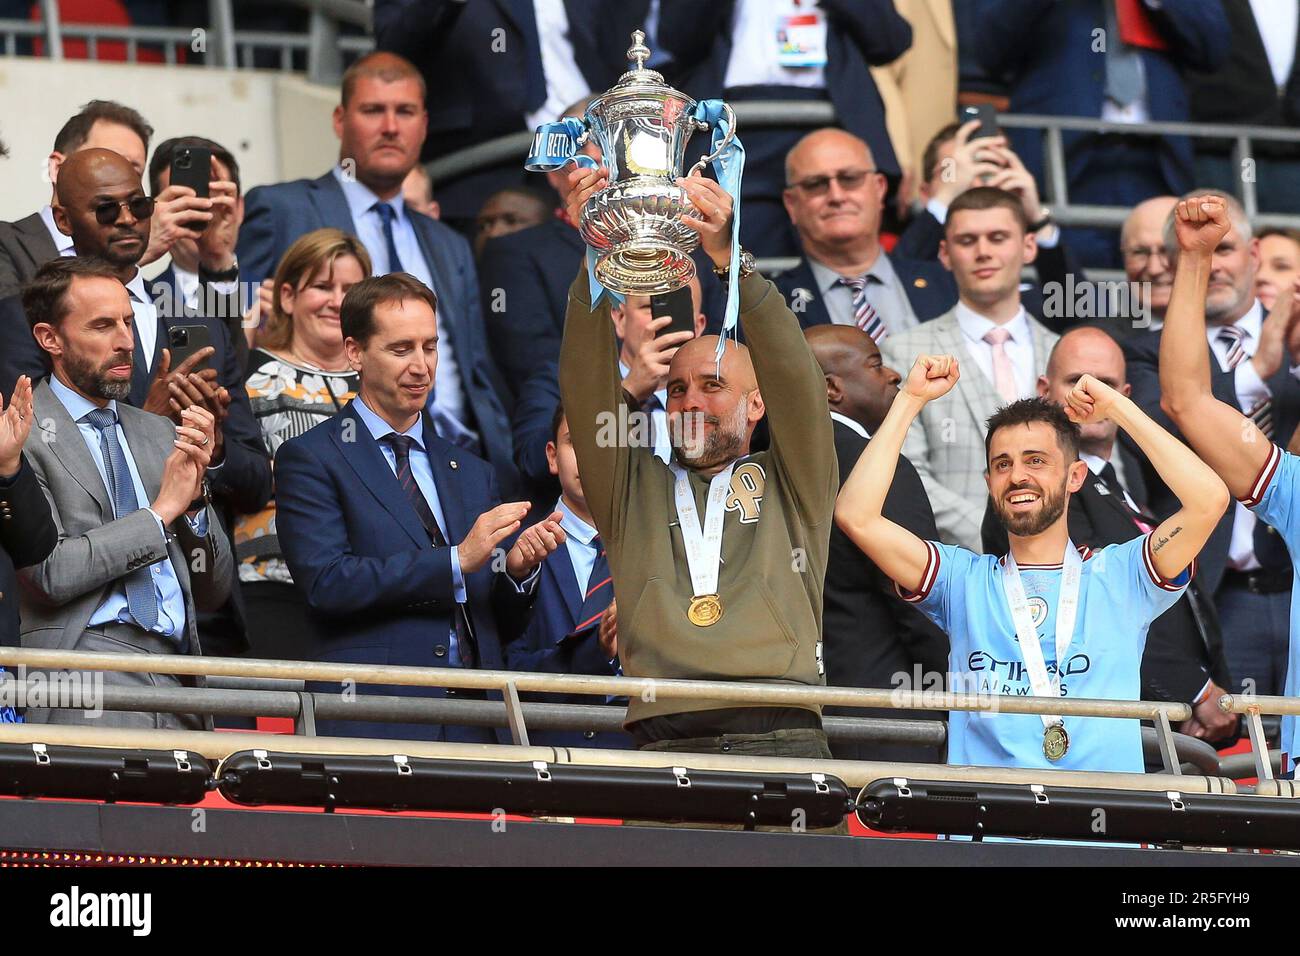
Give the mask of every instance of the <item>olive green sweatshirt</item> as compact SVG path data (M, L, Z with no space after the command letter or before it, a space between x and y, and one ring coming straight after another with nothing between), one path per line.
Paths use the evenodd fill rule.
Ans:
M624 404L616 338L607 303L592 312L586 271L581 269L569 295L560 366L561 392L586 499L606 549L619 607L619 653L625 675L639 678L724 680L823 685L820 657L823 588L834 508L839 482L824 377L804 339L801 326L771 282L754 273L740 285L740 317L769 422L771 449L739 459L727 498L718 589L725 613L712 627L696 626L686 617L693 590L675 504L673 473L648 447L635 447L636 430L614 428ZM627 724L658 715L744 706L735 702L633 698L629 702ZM702 524L707 504L709 477L692 472L689 478Z

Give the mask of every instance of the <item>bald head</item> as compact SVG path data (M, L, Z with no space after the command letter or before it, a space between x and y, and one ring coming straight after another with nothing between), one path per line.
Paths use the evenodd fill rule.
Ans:
M667 386L667 409L670 433L677 461L693 470L713 474L748 451L753 429L765 412L749 350L728 339L720 363L717 358L718 337L710 335L691 340L677 350L670 363Z
M878 429L896 396L900 376L884 363L877 345L870 335L854 326L818 325L805 330L805 337L826 379L828 403L831 409L854 420L871 432Z
M696 373L706 373L711 376L715 375L745 391L757 388L757 381L748 347L728 338L719 369L716 357L719 335L704 335L689 341L677 350L670 363L668 381L670 395L674 380Z
M1101 329L1085 326L1071 329L1057 342L1050 355L1046 371L1038 380L1038 394L1057 404L1064 405L1066 397L1082 375L1089 374L1125 395L1132 391L1126 380L1126 365L1123 353L1115 339ZM1081 426L1080 451L1109 458L1115 440L1117 425L1112 421Z
M146 249L149 235L152 204L144 192L140 176L130 162L117 152L101 148L77 150L61 166L55 192L54 218L59 230L72 237L78 255L102 257L116 268L123 282L129 281Z
M864 140L844 130L835 128L824 128L810 132L797 141L787 154L785 163L786 183L790 185L802 179L808 174L801 171L811 164L815 165L829 155L855 161L865 168L874 168L874 161L870 148Z
M1177 197L1167 195L1154 197L1137 204L1123 223L1120 236L1121 246L1127 250L1132 239L1136 238L1135 234L1142 236L1163 235L1164 227L1178 201Z

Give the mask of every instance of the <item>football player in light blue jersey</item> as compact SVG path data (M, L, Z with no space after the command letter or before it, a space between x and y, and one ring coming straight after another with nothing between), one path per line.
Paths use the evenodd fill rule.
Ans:
M1142 773L1140 725L1136 719L1085 718L997 712L997 697L1008 695L1130 700L1139 698L1141 658L1149 623L1175 602L1190 578L1191 565L1230 501L1224 483L1184 445L1154 423L1129 399L1087 374L1068 393L1065 410L1044 399L1025 399L1004 407L988 421L986 480L996 512L1009 533L1010 555L978 555L960 547L925 541L882 515L882 505L907 431L925 404L946 394L959 380L958 360L950 356L920 356L882 424L842 488L836 508L836 522L916 606L951 635L950 682L953 690L989 696L988 709L949 714L949 762L955 764ZM1148 535L1094 552L1074 548L1068 534L1066 513L1070 496L1082 486L1088 466L1078 459L1079 425L1110 419L1131 436L1182 503L1183 508Z
M1271 442L1242 411L1217 399L1211 392L1210 354L1206 346L1206 300L1214 253L1232 226L1229 209L1221 197L1201 195L1179 202L1172 215L1179 252L1173 290L1160 343L1159 372L1162 404L1194 450L1218 473L1234 496L1282 535L1290 553L1294 573L1290 606L1290 647L1284 694L1289 697L1300 697L1300 593L1300 570L1295 565L1300 552L1300 458L1296 457L1299 429L1286 453ZM1281 722L1282 775L1293 778L1297 756L1297 718L1286 715ZM1284 332L1293 358L1300 352L1300 323L1294 306ZM1282 289L1278 298L1294 294L1294 289ZM1268 320L1279 313L1275 305ZM1271 330L1264 328L1261 341Z

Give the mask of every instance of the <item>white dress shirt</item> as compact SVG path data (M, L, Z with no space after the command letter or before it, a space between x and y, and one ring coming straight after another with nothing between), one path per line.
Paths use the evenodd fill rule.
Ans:
M45 205L40 211L40 216L56 247L60 256L67 257L75 257L76 255L72 237L61 232L55 223L51 205Z
M1300 29L1300 5L1292 0L1249 0L1276 86L1282 91L1287 85L1296 55L1297 34Z
M805 0L800 6L792 0L736 0L732 31L731 51L724 79L724 88L759 85L780 85L813 88L825 88L825 67L787 67L779 63L776 35L779 16L817 9L814 0Z
M1108 459L1081 451L1079 455L1080 460L1084 461L1093 475L1100 478L1103 470L1108 463L1114 470L1126 503L1131 510L1140 514L1141 510L1128 492L1121 456L1112 452L1112 457Z
M341 167L336 166L333 172L342 189L350 211L356 234L371 256L374 276L385 275L391 271L381 215L374 207L381 200L369 188L351 176L345 176ZM440 321L438 325L439 339L434 401L437 406L462 424L466 421L464 390L454 342L447 324ZM398 194L388 201L396 213L392 228L395 247L403 269L437 294L430 270L402 196Z
M126 285L134 317L133 321L135 336L139 339L147 371L151 373L158 336L158 315L156 307L146 288L142 273L137 269L135 275Z
M1240 410L1246 415L1262 401L1272 395L1270 389L1260 378L1250 360L1257 348L1262 327L1263 315L1262 306L1257 300L1245 315L1234 324L1244 332L1241 342L1246 357L1238 364L1233 374L1235 391ZM1233 501L1234 516L1228 556L1228 566L1235 570L1249 571L1262 567L1254 555L1253 536L1257 520L1255 513L1237 501ZM1227 371L1231 344L1218 338L1221 326L1207 326L1207 340L1223 371Z
M578 67L569 34L570 26L564 0L534 0L536 25L547 95L546 100L538 110L526 116L526 125L530 129L545 123L555 121L568 107L589 94L591 90L587 81Z
M832 410L829 415L833 420L841 423L865 439L870 439L870 433L858 422L842 414ZM847 476L841 476L842 478Z
M1040 372L1035 366L1032 329L1023 306L1012 319L1002 325L1011 335L1003 345L1013 367L1018 396L1023 399L1036 395L1037 378ZM993 362L993 346L983 340L983 336L998 325L989 319L975 312L960 301L955 308L955 315L962 333L967 352L990 384L995 381Z

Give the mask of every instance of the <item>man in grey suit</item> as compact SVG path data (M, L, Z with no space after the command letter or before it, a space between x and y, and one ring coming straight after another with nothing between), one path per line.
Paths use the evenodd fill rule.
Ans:
M941 541L981 551L980 527L987 501L985 435L986 422L1001 405L1036 394L1036 384L1058 337L1026 312L1020 298L1020 270L1036 258L1037 245L1017 196L993 187L977 187L959 195L949 208L940 260L953 274L959 289L959 303L944 315L881 342L881 352L890 367L910 368L917 355L953 355L966 365L956 387L939 400L929 402L910 429L902 451L918 471L931 502Z
M24 647L121 653L200 654L195 613L222 605L234 581L231 553L208 499L205 475L211 458L215 421L205 408L192 404L183 411L180 425L127 405L133 358L132 306L112 266L87 258L59 258L42 266L25 289L23 302L34 336L52 364L52 374L33 393L36 424L24 450L59 527L59 542L43 562L22 570L21 642ZM28 721L126 727L202 729L206 722L192 714L92 711L60 700L52 707L27 709ZM183 682L173 675L103 672L105 685L176 687ZM98 678L81 678L81 687L94 687Z

